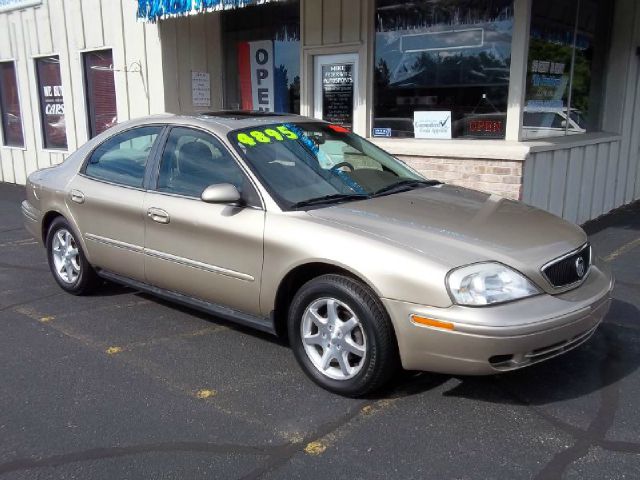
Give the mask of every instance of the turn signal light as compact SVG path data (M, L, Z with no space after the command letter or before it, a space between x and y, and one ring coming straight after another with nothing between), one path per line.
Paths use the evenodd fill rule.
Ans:
M429 318L417 315L411 315L411 318L414 323L431 327L448 330L454 330L454 324L449 322L442 321Z

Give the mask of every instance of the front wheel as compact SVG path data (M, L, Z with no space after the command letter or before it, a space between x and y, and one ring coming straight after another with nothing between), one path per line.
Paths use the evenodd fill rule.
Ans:
M347 396L357 397L372 392L386 383L398 366L397 346L391 321L376 295L366 286L354 279L340 275L324 275L308 282L297 292L290 307L288 322L289 336L296 359L310 378L325 389Z
M50 269L57 283L66 291L75 295L80 295L88 293L98 284L98 277L86 258L83 249L76 239L72 228L64 218L60 217L52 222L47 234L46 243L48 261Z

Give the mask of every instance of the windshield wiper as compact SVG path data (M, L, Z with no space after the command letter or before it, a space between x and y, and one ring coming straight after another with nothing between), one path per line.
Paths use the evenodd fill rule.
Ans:
M313 206L325 204L335 203L344 201L355 200L359 200L369 198L369 196L364 194L332 194L327 196L318 197L294 203L290 208L295 209L309 206Z
M411 179L409 180L403 180L393 184L389 185L378 190L374 192L371 196L374 197L382 195L389 194L397 193L410 190L414 188L420 187L433 186L443 183L435 180L421 180Z

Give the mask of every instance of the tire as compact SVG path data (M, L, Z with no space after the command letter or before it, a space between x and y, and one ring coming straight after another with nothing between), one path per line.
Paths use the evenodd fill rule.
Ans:
M76 240L76 233L66 219L58 216L52 223L47 233L46 244L48 262L52 275L60 287L67 292L76 295L88 294L98 286L99 278L87 260L81 245Z
M306 283L296 293L289 309L288 322L288 334L295 357L305 373L316 383L327 390L349 397L359 397L373 392L383 386L397 369L399 364L396 338L391 321L380 301L371 289L357 280L341 275L330 274L321 276Z

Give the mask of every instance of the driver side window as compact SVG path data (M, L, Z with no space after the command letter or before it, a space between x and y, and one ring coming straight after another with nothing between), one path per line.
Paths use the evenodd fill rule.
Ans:
M201 131L184 127L174 127L169 134L161 159L157 187L157 191L199 198L207 186L215 184L228 183L235 186L249 205L261 205L258 196L250 181L246 176L235 160L221 142L211 135Z

